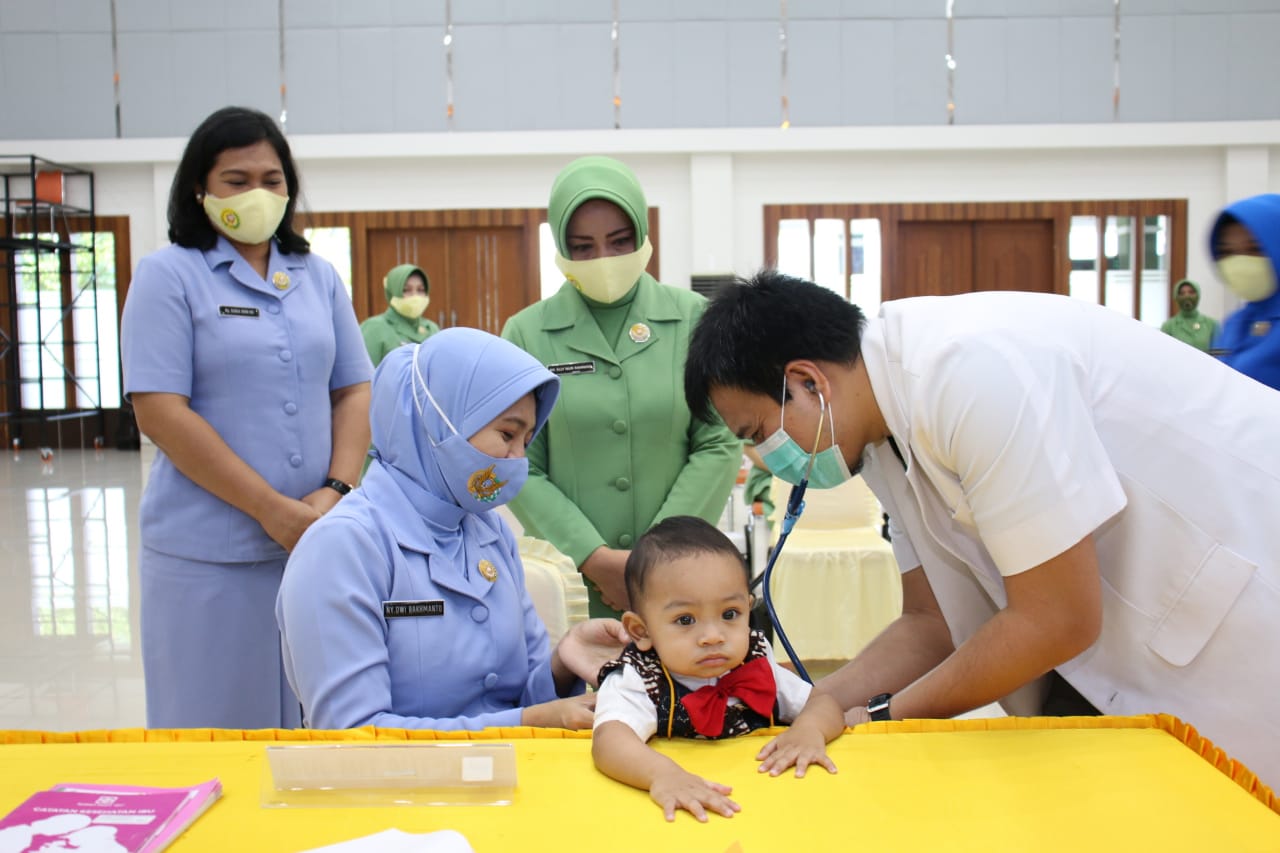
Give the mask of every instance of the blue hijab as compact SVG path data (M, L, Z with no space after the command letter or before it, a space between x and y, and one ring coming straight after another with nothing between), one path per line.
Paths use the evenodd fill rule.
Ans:
M1268 298L1246 303L1237 311L1225 319L1222 330L1213 346L1228 351L1221 359L1239 371L1274 388L1280 389L1280 289ZM1210 232L1210 253L1217 262L1216 241L1220 230L1231 221L1238 221L1247 228L1271 263L1280 279L1280 194L1264 194L1234 202L1221 212Z
M414 363L440 409L462 436L471 437L529 392L535 394L536 410L535 436L545 424L559 393L559 380L535 358L508 341L474 328L447 328L420 344L397 347L379 364L373 379L370 414L375 461L371 464L388 473L431 529L445 552L460 555L463 520L470 514L454 501L434 455L432 442L440 442L454 434L419 388L415 400Z

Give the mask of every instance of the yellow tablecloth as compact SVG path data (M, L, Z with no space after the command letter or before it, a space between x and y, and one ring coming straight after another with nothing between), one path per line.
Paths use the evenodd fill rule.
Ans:
M7 812L32 792L62 781L177 786L219 776L226 794L170 848L176 851L297 851L394 827L413 833L449 828L462 832L478 852L596 848L609 851L740 851L839 850L1195 850L1280 850L1280 805L1271 791L1172 717L1150 716L1128 718L1006 719L875 723L852 730L830 745L839 775L817 770L804 779L759 776L752 755L766 742L759 736L719 742L655 741L658 748L695 772L733 786L743 812L730 820L714 817L703 826L684 813L669 825L644 793L611 781L593 770L587 736L554 730L515 729L449 734L380 729L339 732L227 731L0 732L0 813ZM513 806L263 809L258 805L265 746L275 741L401 741L410 740L498 739L516 744L519 781Z

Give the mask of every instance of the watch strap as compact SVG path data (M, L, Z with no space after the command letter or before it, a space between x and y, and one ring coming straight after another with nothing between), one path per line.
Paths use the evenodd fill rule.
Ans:
M867 704L867 708L870 720L875 721L891 721L892 719L890 708L891 693L883 693L875 696L870 699Z
M353 487L349 484L335 478L330 477L326 479L323 485L336 491L341 495L345 495L351 492Z

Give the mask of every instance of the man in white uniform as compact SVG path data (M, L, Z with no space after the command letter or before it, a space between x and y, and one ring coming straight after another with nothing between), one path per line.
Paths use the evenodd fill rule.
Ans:
M810 488L834 486L860 468L888 513L903 584L903 613L854 660L818 686L840 700L850 724L872 719L945 718L1004 698L1053 670L1104 714L1171 713L1189 723L1273 786L1280 778L1280 394L1117 312L1061 296L996 292L890 301L870 324L853 304L809 282L766 271L722 289L694 331L686 368L686 395L696 416L714 407L738 436L753 441L774 473L795 481L808 470Z

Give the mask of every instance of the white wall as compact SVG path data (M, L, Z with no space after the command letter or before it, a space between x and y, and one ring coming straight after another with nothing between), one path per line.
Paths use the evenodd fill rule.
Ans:
M1188 275L1204 285L1203 309L1219 317L1232 307L1214 276L1204 237L1219 208L1237 197L1280 189L1280 122L1225 122L1217 123L891 128L741 129L294 136L290 139L302 173L305 208L318 211L342 210L542 207L556 172L575 155L608 153L626 161L640 176L650 203L661 210L661 266L664 280L687 286L691 274L753 271L764 261L763 205L776 203L965 201L1178 198L1188 199ZM88 166L96 171L99 211L131 216L133 261L166 243L165 203L182 140L113 140L0 142L0 152L35 153L55 160Z

